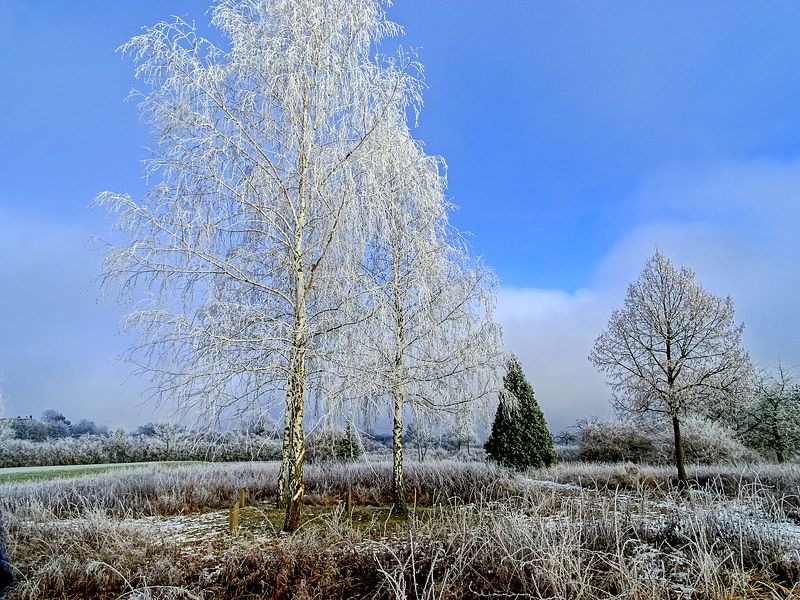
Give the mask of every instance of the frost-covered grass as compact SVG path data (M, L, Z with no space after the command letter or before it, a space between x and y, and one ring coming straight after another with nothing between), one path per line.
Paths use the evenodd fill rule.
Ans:
M7 483L0 486L0 511L23 514L27 503L42 504L46 509L64 517L76 516L99 509L115 514L142 516L156 514L165 515L228 507L240 488L246 488L252 502L274 502L279 464L275 462L259 463L210 463L181 467L167 467L156 464L64 480ZM406 490L409 503L428 505L454 498L467 502L479 493L490 493L501 496L514 489L516 476L509 471L479 463L462 463L454 461L440 461L436 463L408 463L406 470ZM386 505L391 497L391 462L345 464L332 462L307 465L304 471L306 503L332 505L349 490L355 502L362 505ZM491 492L482 492L489 485Z
M744 488L758 488L781 503L792 517L800 519L800 464L768 464L761 463L737 465L687 465L688 480L693 487L714 491L728 497L734 497ZM531 478L547 480L589 488L602 488L608 490L633 491L640 492L649 490L653 493L675 493L678 485L677 475L673 466L655 466L626 463L578 463L563 463L549 469L534 470L528 473Z
M417 507L407 520L396 519L387 508L390 464L312 465L306 471L308 501L305 523L295 535L280 534L280 514L272 508L277 464L200 465L173 469L152 466L72 479L0 485L0 504L8 534L11 559L21 575L11 598L171 597L360 598L460 599L486 597L543 598L787 598L800 595L800 535L795 510L800 474L798 467L728 468L693 468L692 475L703 484L684 497L671 487L671 470L629 465L568 465L521 475L481 464L450 462L408 464L410 502ZM251 504L243 511L240 531L234 536L227 532L227 507L241 486L249 488ZM358 506L346 515L339 498L349 488Z

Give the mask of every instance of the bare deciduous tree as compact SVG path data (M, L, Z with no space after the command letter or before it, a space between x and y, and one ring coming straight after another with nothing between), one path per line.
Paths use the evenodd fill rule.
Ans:
M686 267L677 268L660 250L648 260L639 278L629 285L623 308L612 313L606 329L597 339L589 359L600 370L608 374L613 394L612 402L618 413L643 417L664 417L671 420L674 435L675 461L681 486L687 485L680 426L682 418L689 414L714 415L721 412L721 408L747 399L752 371L750 360L741 343L742 325L735 325L733 300L729 297L722 298L712 295L695 282L694 273Z
M141 95L141 110L156 143L145 173L155 183L141 200L107 191L97 201L118 214L118 225L130 241L109 251L104 263L105 280L121 282L122 294L137 297L145 289L144 301L126 321L141 333L141 343L131 354L153 376L155 396L215 419L226 411L259 411L275 397L285 397L284 461L278 492L287 498L286 530L297 528L303 493L303 419L305 394L319 382L324 360L339 347L336 337L363 314L349 308L365 290L362 263L376 206L375 193L387 178L375 173L392 155L391 137L374 135L386 120L400 121L420 101L416 65L401 53L395 61L373 57L378 42L399 32L375 0L219 0L212 9L212 23L229 42L221 46L199 36L193 26L180 19L149 28L121 48L136 61L136 72L150 90Z

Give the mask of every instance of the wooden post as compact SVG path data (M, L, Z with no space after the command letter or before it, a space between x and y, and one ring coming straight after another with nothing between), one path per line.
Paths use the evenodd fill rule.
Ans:
M229 530L232 534L236 532L239 524L240 510L246 506L246 500L247 492L246 488L240 488L237 500L231 505L229 517Z
M230 509L229 520L229 530L231 534L234 534L238 528L239 522L240 511L239 500L237 499L232 505Z

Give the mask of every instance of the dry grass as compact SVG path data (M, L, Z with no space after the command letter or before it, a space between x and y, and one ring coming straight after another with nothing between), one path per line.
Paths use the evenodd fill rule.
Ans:
M64 480L10 483L2 485L0 511L24 514L27 504L35 500L34 511L40 504L60 517L79 516L88 511L104 510L110 514L127 515L175 514L227 507L240 488L247 488L250 498L255 502L269 501L275 498L278 462L261 463L217 463L168 468L157 465ZM455 497L467 502L475 495L476 490L492 486L496 494L504 495L519 487L519 479L511 472L481 463L465 463L454 461L439 461L433 469L427 464L409 463L406 469L407 501L425 506ZM332 504L349 489L358 505L387 505L391 496L391 462L374 463L324 463L307 466L304 471L306 502L312 504Z
M769 502L778 506L784 518L800 524L800 464L745 464L741 465L691 465L686 468L692 488L712 492L720 497L735 498L744 490L751 489L758 490L758 494ZM677 493L678 481L674 467L642 465L627 463L578 463L563 463L552 468L529 471L526 475L532 479L552 481L592 489L603 489L609 491L624 491L650 495L668 495Z
M465 600L471 598L787 598L800 594L800 530L790 523L792 504L779 496L772 479L797 492L797 471L767 468L759 474L738 476L738 484L714 485L682 498L669 489L667 472L621 465L612 468L564 466L544 473L555 483L538 482L484 465L456 463L409 464L410 498L417 497L416 510L404 521L386 509L389 465L318 466L307 470L311 502L299 532L290 536L278 532L282 515L271 509L274 465L204 466L163 472L154 468L50 483L8 484L0 489L11 558L21 577L10 598L321 598ZM243 510L240 531L232 536L226 532L226 507L239 487L247 482L261 485L250 489L253 505ZM336 500L349 487L360 505L348 515ZM719 472L707 481L727 481L733 474Z

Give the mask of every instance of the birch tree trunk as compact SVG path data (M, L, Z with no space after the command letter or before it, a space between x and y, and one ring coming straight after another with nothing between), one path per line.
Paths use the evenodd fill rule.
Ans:
M392 496L395 511L402 516L408 512L405 499L403 480L403 413L406 399L404 378L405 324L403 302L401 291L400 272L399 244L395 243L392 249L392 298L394 306L395 346L393 399L394 399L392 443L393 459Z
M289 447L283 449L284 459L288 456L288 478L284 531L293 532L298 527L304 492L303 473L304 441L303 419L304 415L305 369L305 356L308 336L307 325L307 296L309 289L304 262L304 235L306 231L306 174L309 160L306 139L308 127L309 95L309 86L308 77L304 76L304 85L302 117L298 130L299 145L298 164L297 212L295 216L294 255L294 271L295 301L294 308L295 318L292 336L292 345L289 368L290 377L287 393L289 399L290 409L286 416L286 422L289 429Z
M403 427L404 391L401 383L398 383L395 393L394 403L393 432L392 438L393 460L392 497L395 512L400 515L405 515L407 512L407 506L405 500L403 477L403 439L402 441Z
M291 351L289 367L290 377L286 392L287 398L286 428L288 432L288 445L283 448L283 461L287 461L287 470L288 480L285 485L286 495L286 515L284 525L284 531L291 532L298 528L304 492L303 473L304 443L304 430L303 426L305 381L305 356L307 343L306 300L307 291L305 273L302 262L302 229L304 218L304 206L301 201L298 219L298 230L296 234L295 271L296 298L295 311L295 321L292 338L293 346Z
M287 497L286 502L286 514L284 528L288 533L298 529L304 491L303 473L304 441L303 414L304 413L305 349L301 346L295 353L292 367L294 372L290 386L290 394L292 407L291 412L287 417L290 427L290 434Z
M285 419L281 446L282 450L281 465L279 471L276 496L276 509L280 509L285 508L287 491L286 479L289 463L290 432L291 431L289 414L291 414L292 406L291 396L288 390L291 386L287 386L287 392L285 396Z

